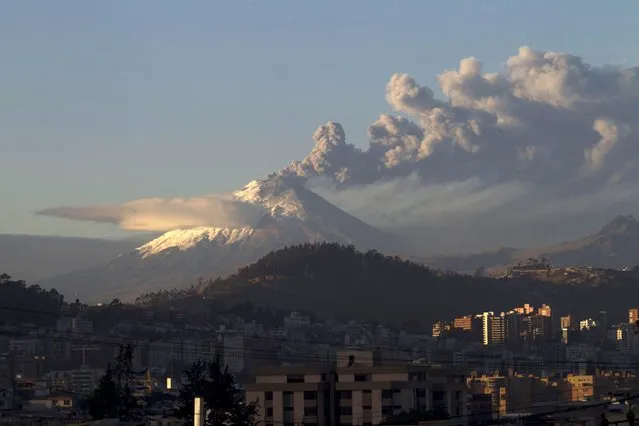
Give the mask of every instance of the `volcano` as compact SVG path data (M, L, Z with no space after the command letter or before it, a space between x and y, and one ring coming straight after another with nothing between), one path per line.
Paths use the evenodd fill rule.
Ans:
M197 283L200 278L204 279L227 275L257 260L269 252L290 245L308 242L333 242L352 245L362 250L375 249L387 252L394 252L401 249L401 242L393 236L371 226L341 210L305 187L298 181L278 175L273 175L268 178L251 182L232 195L237 201L260 206L262 214L254 225L235 228L223 228L203 226L193 228L172 230L104 264L85 270L68 273L41 281L40 286L57 288L69 301L78 298L86 302L105 302L113 299L130 300L144 293L173 288L182 288Z

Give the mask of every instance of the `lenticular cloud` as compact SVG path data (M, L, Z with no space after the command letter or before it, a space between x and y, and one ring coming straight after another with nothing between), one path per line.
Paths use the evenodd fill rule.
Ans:
M242 202L229 195L209 195L192 198L174 198L170 199L154 198L136 200L117 205L104 205L80 207L59 207L42 210L37 214L76 220L110 223L116 224L124 230L139 231L167 231L179 228L188 228L200 226L209 226L223 228L238 228L246 226L253 226L264 213L259 205Z

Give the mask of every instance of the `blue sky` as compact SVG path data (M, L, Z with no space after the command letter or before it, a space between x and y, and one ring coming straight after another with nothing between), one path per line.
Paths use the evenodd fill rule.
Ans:
M259 1L167 1L97 2L75 1L47 2L23 0L0 3L0 233L22 233L91 236L121 236L116 227L34 216L33 212L47 207L121 202L143 197L193 196L232 190L306 155L313 145L311 135L317 126L330 119L343 123L351 143L364 147L368 125L389 108L384 99L384 87L393 72L408 72L421 83L434 87L436 74L456 66L462 57L475 56L484 62L486 70L495 71L523 44L539 50L570 51L594 64L639 62L638 2L631 0L608 3L587 0L518 2L504 1Z

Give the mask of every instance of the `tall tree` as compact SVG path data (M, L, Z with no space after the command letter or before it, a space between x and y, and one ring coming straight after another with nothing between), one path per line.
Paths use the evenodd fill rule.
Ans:
M119 352L116 358L115 369L108 364L104 374L101 378L98 386L88 401L91 415L94 419L113 418L118 418L122 420L129 420L139 417L139 408L131 387L133 379L132 364L133 348L130 344L119 348Z
M118 390L114 378L113 369L109 363L101 379L98 386L93 395L88 400L89 412L92 418L97 419L112 418L117 417L118 411L119 399Z
M223 367L218 356L212 361L196 361L185 373L187 381L178 398L179 404L177 416L192 423L195 396L203 398L205 413L205 426L228 426L232 425L245 426L251 426L256 424L255 419L258 407L256 402L244 403L242 393L237 387L234 379L227 367Z

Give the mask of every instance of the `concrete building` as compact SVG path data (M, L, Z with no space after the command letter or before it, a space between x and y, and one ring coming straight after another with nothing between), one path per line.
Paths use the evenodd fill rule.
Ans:
M436 321L433 323L432 330L432 337L440 337L443 333L448 332L453 328L453 324L451 322L447 321Z
M236 334L225 334L222 336L223 342L223 352L224 362L231 372L235 374L242 372L245 367L245 337L241 332Z
M520 314L515 310L505 313L503 312L499 315L495 315L491 312L485 312L482 316L482 341L484 345L493 345L497 346L506 345L514 345L519 343L520 327Z
M311 317L307 315L303 315L293 310L288 316L284 318L284 328L291 328L310 327L311 323Z
M562 316L560 320L560 325L562 330L570 328L572 325L572 319L571 315L566 315L568 316Z
M103 369L85 368L87 369L78 369L70 370L69 374L72 392L76 394L87 395L91 394L97 386L104 371Z
M266 424L294 425L302 423L306 425L374 425L381 423L385 417L404 411L416 410L444 410L454 417L467 415L467 391L465 375L458 370L437 368L416 364L392 365L377 365L378 355L368 351L350 351L338 354L335 366L325 365L297 366L264 369L257 372L254 383L245 386L247 400L260 402L259 422Z
M169 342L161 341L154 341L149 344L148 360L149 358L149 367L156 368L161 368L166 369L169 365L173 357L173 343Z
M84 318L78 317L62 317L57 320L56 325L56 331L63 333L84 334L89 334L93 333L93 325L92 321Z

